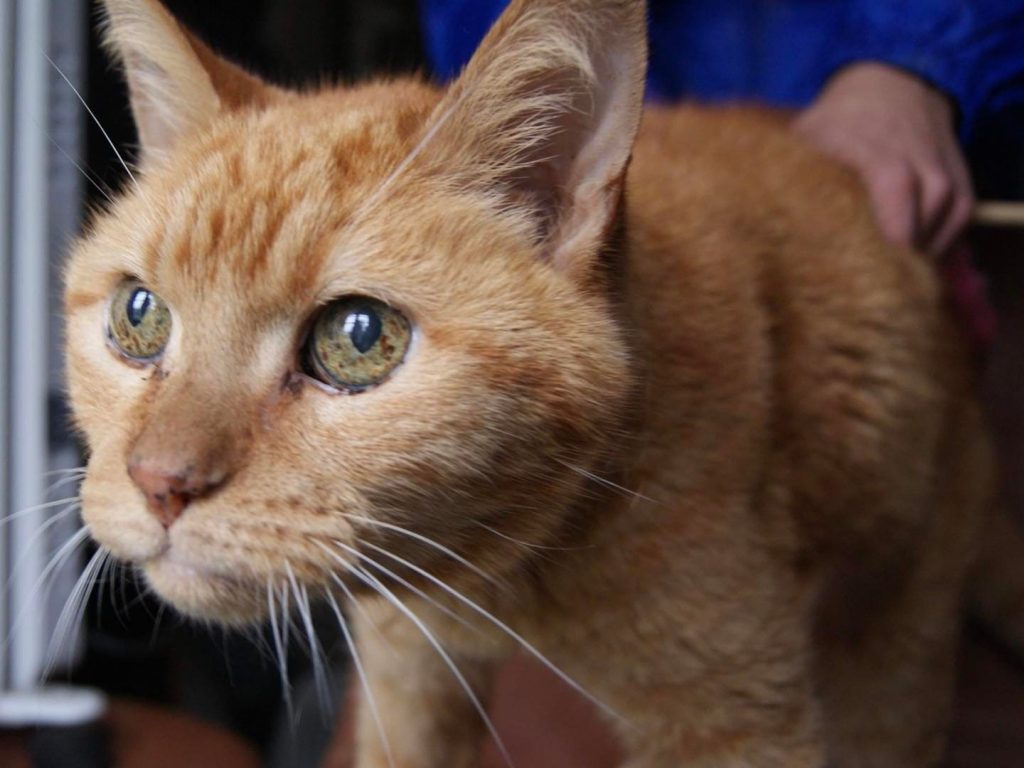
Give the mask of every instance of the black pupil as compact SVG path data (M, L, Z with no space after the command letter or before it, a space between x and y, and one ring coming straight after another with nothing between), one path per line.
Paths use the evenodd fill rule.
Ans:
M346 315L343 321L343 330L349 337L354 347L363 355L371 350L380 338L382 331L382 324L380 318L374 310L368 307L362 307L352 311Z
M132 326L137 327L142 321L151 308L153 301L151 292L142 288L138 288L132 293L127 304L127 318Z

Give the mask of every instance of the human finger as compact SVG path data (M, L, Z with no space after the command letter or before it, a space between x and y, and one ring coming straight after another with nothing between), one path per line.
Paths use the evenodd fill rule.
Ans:
M918 230L918 199L919 191L917 178L910 164L903 160L887 162L876 160L857 168L867 186L877 221L884 235L893 243L913 248Z
M948 211L934 231L926 246L929 254L935 257L943 256L967 228L975 205L975 197L972 183L968 169L960 151L954 147L946 158L948 172L953 184L953 199Z

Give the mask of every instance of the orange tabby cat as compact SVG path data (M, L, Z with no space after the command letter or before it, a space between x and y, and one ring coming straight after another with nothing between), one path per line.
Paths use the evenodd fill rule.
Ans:
M355 595L359 651L367 683L357 722L358 767L436 768L471 765L484 726L479 711L495 661L526 645L605 707L624 741L630 766L923 766L936 764L942 750L962 596L989 504L990 462L964 352L928 264L882 240L856 179L795 140L777 120L748 110L648 110L639 133L645 60L644 6L631 0L525 0L513 3L455 85L443 92L414 79L297 93L271 87L218 58L152 0L107 0L110 44L125 65L143 149L139 178L75 248L67 278L68 360L74 412L91 450L82 509L94 537L117 556L139 566L154 589L184 613L232 624L279 618L290 604Z

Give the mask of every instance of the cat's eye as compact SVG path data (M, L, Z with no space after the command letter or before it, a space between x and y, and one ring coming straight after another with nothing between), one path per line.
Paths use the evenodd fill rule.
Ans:
M361 296L353 296L340 299L330 304L321 312L312 329L304 355L308 373L332 387L352 392L362 391L381 382L402 362L410 342L411 327L404 315L381 301Z
M163 351L171 333L171 317L170 310L162 299L136 280L125 280L115 290L109 306L108 321L108 334L113 345L126 357L143 363L154 361Z

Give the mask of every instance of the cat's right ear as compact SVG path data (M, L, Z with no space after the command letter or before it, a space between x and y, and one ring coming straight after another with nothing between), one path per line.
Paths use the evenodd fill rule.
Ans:
M274 89L236 66L222 59L181 25L157 0L103 0L106 20L105 44L123 67L128 83L132 109L140 139L143 165L159 160L169 152L180 136L207 126L221 111L268 101Z

